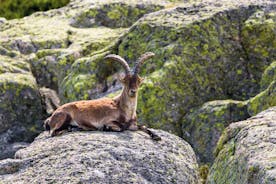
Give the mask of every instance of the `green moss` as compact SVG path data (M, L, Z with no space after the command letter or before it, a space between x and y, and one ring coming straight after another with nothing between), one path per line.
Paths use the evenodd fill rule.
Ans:
M272 107L276 105L276 81L273 81L268 87L268 88L256 96L249 100L248 107L248 111L250 115L254 115L270 107Z
M267 66L268 66L273 55L274 44L267 40L275 40L274 36L274 32L275 21L268 17L266 12L264 15L264 21L259 24L254 24L252 32L247 25L257 8L247 9L248 8L234 9L230 11L217 13L215 8L207 13L198 7L197 11L197 15L202 15L201 19L188 13L190 7L186 7L185 13L179 8L161 11L144 17L135 24L130 31L122 40L118 48L119 54L128 60L131 66L140 55L145 52L152 51L157 55L151 60L144 64L141 73L142 76L150 73L149 79L152 79L151 73L155 71L162 71L158 79L145 84L141 90L138 108L140 120L154 127L163 128L183 136L178 132L180 123L184 115L188 113L191 108L202 104L207 101L226 99L245 100L258 94L260 77ZM255 38L269 53L269 55L260 53L255 60L251 58L249 50L255 45L251 43L246 38ZM244 111L236 113L241 117L245 117L249 114ZM268 35L267 38L257 40L261 33L262 36ZM224 112L216 112L217 117L221 116ZM217 128L223 128L219 124L215 124ZM268 62L263 62L266 58ZM263 25L268 28L262 28Z
M212 182L217 183L222 183L229 184L243 182L247 181L246 175L244 175L242 171L247 169L245 158L244 159L243 155L239 155L240 157L238 162L237 163L234 159L235 155L235 144L234 139L230 139L227 143L216 159L216 163L211 168L209 173L213 173L212 174L208 176L208 183ZM218 160L219 162L218 164L217 162Z
M271 83L271 82L276 80L276 63L274 60L274 63L273 61L269 67L267 67L262 76L261 83L260 81L261 86L261 90L265 90Z
M199 172L201 180L201 183L204 184L206 183L207 178L209 170L209 166L207 165L202 165L201 167L200 165Z
M215 157L216 156L212 154L215 152L217 141L220 148L225 141L223 137L225 133L223 133L224 128L228 126L230 123L248 118L249 116L247 112L247 104L243 102L239 101L229 100L222 100L220 101L214 101L208 102L197 108L192 109L183 119L182 125L183 133L183 138L189 142L193 147L198 156L201 163L212 163ZM222 134L222 139L221 137L219 141L220 134ZM243 112L242 114L239 112Z
M71 24L72 26L77 27L91 27L104 26L113 28L126 27L130 27L131 25L145 14L155 11L157 11L165 7L162 6L154 3L152 4L146 4L142 6L139 5L135 3L130 4L126 2L119 2L117 3L110 3L97 6L87 11L85 11L81 13L74 17L74 21Z
M117 5L113 7L112 10L107 13L107 16L111 19L113 20L117 20L127 16L128 14L128 10L123 8L124 7L120 6Z
M117 65L112 62L104 61L102 58L110 52L103 52L103 53L95 55L91 57L83 58L75 61L71 68L70 73L65 77L60 86L60 94L63 102L73 101L78 100L95 98L103 88L104 82L103 80L107 78L111 74L115 72Z
M1 101L0 108L1 116L4 117L1 122L0 128L3 131L10 127L17 125L20 127L24 127L27 128L33 126L34 123L42 118L42 110L40 98L35 79L33 77L30 73L5 73L0 75L0 95ZM22 137L21 141L29 141L28 137L30 132L28 132ZM36 131L42 128L40 127L36 127Z
M250 73L254 73L255 74L251 81L254 82L260 81L261 78L263 74L257 71L264 71L267 66L274 60L275 60L276 36L275 32L276 28L276 15L270 16L268 14L262 11L257 11L247 20L246 20L244 25L242 29L242 41L248 56L249 61L248 65L248 69Z

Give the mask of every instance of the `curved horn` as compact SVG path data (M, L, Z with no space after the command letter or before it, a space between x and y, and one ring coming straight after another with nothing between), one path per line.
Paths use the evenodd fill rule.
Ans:
M123 67L127 76L128 75L130 74L130 68L128 64L121 56L113 54L112 54L105 56L104 59L111 59L120 63Z
M138 75L139 72L142 64L148 59L154 56L155 54L151 52L147 52L144 54L139 58L138 59L135 65L134 70L134 75Z

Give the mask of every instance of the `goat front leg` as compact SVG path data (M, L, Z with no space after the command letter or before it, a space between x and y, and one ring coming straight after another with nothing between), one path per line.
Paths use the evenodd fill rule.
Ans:
M135 117L134 119L130 120L130 127L129 125L128 130L135 131L140 130L150 135L152 139L156 141L160 141L161 140L161 136L160 138L157 134L154 133L145 126L143 125L137 125L137 122Z
M138 125L138 129L150 135L152 139L156 141L160 141L161 139L162 138L147 128L146 126L142 125Z
M156 134L154 133L145 126L143 125L138 125L132 124L129 128L129 130L135 131L140 130L148 134L149 134L149 135L153 140L157 141L161 141L161 137L160 137Z

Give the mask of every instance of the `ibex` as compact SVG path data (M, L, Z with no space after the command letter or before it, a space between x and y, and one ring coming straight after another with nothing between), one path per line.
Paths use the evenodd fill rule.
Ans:
M143 80L138 74L143 63L148 59L154 56L152 52L147 52L138 59L132 72L127 62L120 56L112 54L106 56L105 59L110 59L120 63L123 67L126 75L120 80L123 85L123 90L119 95L113 98L102 98L94 100L89 100L77 101L65 104L56 109L52 115L44 122L45 129L50 131L51 136L59 135L65 130L75 127L86 130L94 130L113 131L120 132L126 130L133 130L131 131L141 130L150 135L153 140L161 140L161 138L146 127L142 125L137 125L137 118L136 113L138 89Z

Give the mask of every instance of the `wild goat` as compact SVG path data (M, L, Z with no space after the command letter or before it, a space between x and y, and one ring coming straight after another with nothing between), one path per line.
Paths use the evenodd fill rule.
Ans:
M136 113L138 89L143 80L138 74L143 63L148 59L154 56L154 53L148 52L140 57L137 61L132 72L127 62L120 56L112 54L105 57L105 59L110 59L119 62L123 67L126 75L120 80L123 85L123 89L120 95L113 98L102 98L94 100L86 100L73 102L65 104L56 109L52 115L44 122L45 129L50 131L51 136L59 135L65 130L75 127L86 130L93 130L114 131L118 132L126 130L133 130L131 131L141 130L150 135L153 140L162 140L159 136L155 134L146 127L142 125L137 125L137 118Z

